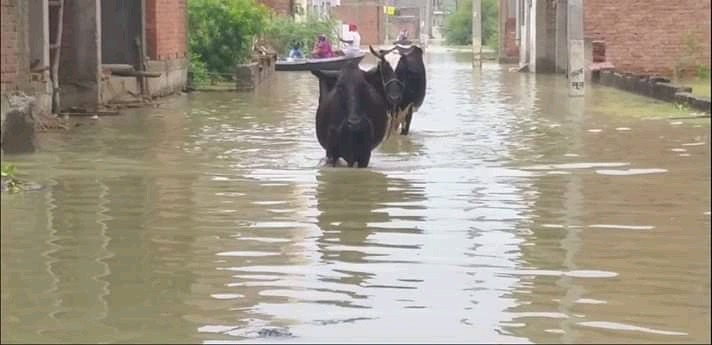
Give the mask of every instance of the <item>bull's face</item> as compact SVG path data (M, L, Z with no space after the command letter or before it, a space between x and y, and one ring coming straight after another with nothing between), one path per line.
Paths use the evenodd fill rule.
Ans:
M397 49L375 51L372 46L369 46L371 53L379 59L377 68L379 73L386 99L392 112L400 105L403 99L405 90L405 84L398 77L396 73L398 66L401 62L402 57Z
M365 108L361 101L366 99L367 89L368 85L364 76L364 72L357 66L347 67L339 71L312 71L312 73L320 79L320 103L323 98L328 96L338 114L336 114L339 122L334 124L338 131L360 132L366 129L368 124Z

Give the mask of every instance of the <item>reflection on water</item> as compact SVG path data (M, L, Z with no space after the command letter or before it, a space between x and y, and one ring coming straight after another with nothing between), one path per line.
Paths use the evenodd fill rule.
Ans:
M70 132L46 135L42 152L13 158L24 176L49 185L43 192L2 196L2 342L213 342L258 341L263 328L288 328L296 342L354 342L371 341L557 343L590 342L710 342L709 303L710 149L708 127L601 114L593 99L567 99L564 78L508 72L505 67L485 63L481 73L472 71L468 54L426 53L429 80L427 101L414 117L411 136L396 136L374 153L371 169L316 168L323 155L313 131L317 84L309 73L278 73L254 94L206 93L179 97L164 106L91 122Z

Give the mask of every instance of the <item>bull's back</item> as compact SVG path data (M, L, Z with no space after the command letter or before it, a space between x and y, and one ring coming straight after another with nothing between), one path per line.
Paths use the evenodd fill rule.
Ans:
M407 91L409 94L409 103L413 104L415 109L419 108L424 101L427 87L427 77L422 55L412 58L408 63L413 65L408 72L409 83L407 83Z

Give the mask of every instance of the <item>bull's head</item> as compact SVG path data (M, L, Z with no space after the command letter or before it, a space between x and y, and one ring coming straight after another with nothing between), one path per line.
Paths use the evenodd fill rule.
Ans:
M340 123L336 124L339 130L345 129L352 132L357 132L366 128L368 122L365 106L361 103L365 98L367 83L364 74L366 73L360 69L357 64L349 64L339 71L331 71L313 70L310 72L320 80L320 102L324 101L328 96L336 113L343 116L338 116Z
M401 57L396 47L389 50L380 50L376 51L373 47L369 45L370 52L379 59L377 67L384 93L390 109L390 113L394 113L397 108L400 104L402 102L405 90L405 83L397 78L396 71L400 61Z

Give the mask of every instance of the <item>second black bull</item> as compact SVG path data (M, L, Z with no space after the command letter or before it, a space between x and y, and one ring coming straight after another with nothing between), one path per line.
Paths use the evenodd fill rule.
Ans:
M423 103L426 92L426 72L423 59L423 52L421 48L412 44L408 45L396 44L392 49L376 51L369 45L370 52L380 60L375 68L379 76L388 105L388 114L392 120L388 134L401 126L401 135L407 135L410 129L413 113L417 111Z

